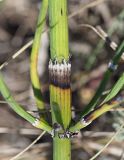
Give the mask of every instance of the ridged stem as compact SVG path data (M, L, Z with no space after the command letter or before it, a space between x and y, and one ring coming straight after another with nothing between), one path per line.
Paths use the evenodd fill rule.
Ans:
M61 62L64 58L65 59L67 60L69 56L68 39L68 30L67 13L67 0L49 0L49 15L50 33L50 47L51 59L55 59L55 58Z
M50 35L50 51L51 59L49 65L50 85L50 101L52 113L52 121L53 125L57 123L61 125L62 127L62 131L65 132L68 128L70 124L71 116L71 96L70 83L70 79L71 65L69 61L69 57L68 36L68 31L67 10L67 0L49 0L49 15ZM53 140L53 160L70 160L71 158L71 152L70 139L68 138L59 138L59 134L55 134Z
M49 15L50 35L50 49L52 68L53 73L51 77L53 78L53 82L58 81L63 81L61 80L68 76L70 79L70 76L67 71L68 70L69 58L68 36L68 30L67 11L67 0L49 0ZM66 129L69 125L71 118L71 96L70 85L69 83L68 87L61 87L63 86L68 82L64 81L63 84L58 84L60 85L53 83L55 84L50 84L50 101L52 108L52 114L53 124L57 122L54 111L55 111L53 108L55 104L59 107L60 112L62 121L63 128ZM57 71L59 71L60 72L59 77ZM58 66L56 64L54 63L58 63ZM58 67L60 68L58 70L57 66Z
M64 138L65 139L55 138L53 140L53 149L54 147L53 151L54 149L53 156L53 160L70 160L71 158L71 153L70 152L71 148L70 139Z

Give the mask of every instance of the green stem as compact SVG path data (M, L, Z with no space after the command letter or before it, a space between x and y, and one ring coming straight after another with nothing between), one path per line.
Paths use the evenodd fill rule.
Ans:
M49 65L50 83L50 101L52 113L52 123L54 124L56 123L61 125L64 133L65 132L66 132L70 124L71 118L71 100L70 79L70 74L71 66L69 62L69 57L68 36L68 30L67 9L67 0L49 0L49 14L50 34L50 48L51 60ZM71 152L70 139L65 138L59 138L57 133L56 135L55 133L53 140L53 159L56 160L70 160L71 158Z
M55 59L55 58L61 62L64 59L68 60L69 56L68 39L68 29L67 12L67 0L49 0L49 14L50 32L50 47L51 59Z
M69 60L69 56L68 37L68 29L67 10L67 0L49 0L49 14L50 34L50 49L52 66L57 67L58 67L58 71L62 73L60 70L61 70L61 66L63 65L64 69L64 77L70 78L70 75L66 72L68 68L67 67L69 63L68 60ZM55 105L59 107L58 111L60 111L60 118L59 122L62 121L62 125L65 130L69 125L71 118L71 96L70 85L65 87L65 85L68 82L60 83L56 85L54 82L54 84L50 84L50 101L52 109L52 114L53 124L57 122L58 122L55 115ZM60 82L62 79L61 75L59 76L53 77L56 75L54 74L50 77L50 81L52 77L55 81ZM53 65L55 60L58 65L58 66ZM51 75L51 71L50 69L50 73ZM64 87L64 88L62 87L63 85ZM64 61L65 63L62 62Z
M99 108L90 113L89 112L93 109L96 105L102 94L109 79L112 73L112 71L114 71L115 70L120 58L124 51L124 41L123 41L117 50L116 53L113 58L110 65L109 65L107 70L104 75L103 79L100 84L94 96L91 100L89 104L85 107L84 111L81 113L81 117L79 121L73 126L70 127L70 131L72 132L77 130L81 130L80 129L85 127L91 123L91 122L102 114L110 110L111 108L112 107L116 105L108 105L106 104ZM85 122L85 115L89 114L88 113L90 114L90 119L88 116L88 121L86 120Z
M37 26L34 39L33 41L33 45L31 55L30 72L31 80L33 88L33 90L35 98L37 105L38 108L40 109L44 109L44 105L43 98L41 91L41 86L38 74L37 68L37 64L39 51L41 39L41 34L42 36L43 29L45 22L48 6L48 0L43 0L42 3L39 15L38 20Z
M108 67L99 86L95 94L89 103L85 108L83 112L81 113L81 117L82 117L90 112L95 107L103 92L106 86L108 81L114 70L116 70L117 65L120 59L120 58L124 51L124 41L123 41L117 50L116 53L113 58L111 62L110 61L110 66L108 66Z
M122 73L120 77L117 81L113 86L110 91L101 104L102 106L105 102L106 103L116 96L123 87L124 85L124 73Z
M2 74L0 74L0 91L2 95L5 99L6 101L15 112L23 118L27 120L29 122L34 126L38 128L42 129L50 133L52 130L52 129L47 122L42 120L43 121L40 121L27 112L21 107L23 106L21 106L15 101L10 92L3 79Z
M102 92L103 92L108 81L112 73L110 70L107 70L105 73L103 78L95 94L90 102L85 108L83 112L81 114L82 117L88 113L91 112L89 111L93 109L91 108L94 108L97 103L99 99L102 94Z
M122 102L116 102L113 104L105 104L103 105L91 112L83 118L77 123L73 126L71 127L70 127L69 131L74 132L75 132L83 128L84 128L90 124L96 119L102 115L103 114L111 110L112 108L117 107L122 104L124 103L124 100L120 101Z
M28 113L19 105L18 104L14 99L11 94L9 90L6 85L2 76L2 74L0 74L0 90L2 95L5 99L6 101L16 113L20 115L20 116L24 118L31 123L34 123L35 119L33 116Z
M70 160L71 158L71 148L70 139L64 138L65 139L55 138L53 140L53 149L54 147L53 152L53 159L56 160Z

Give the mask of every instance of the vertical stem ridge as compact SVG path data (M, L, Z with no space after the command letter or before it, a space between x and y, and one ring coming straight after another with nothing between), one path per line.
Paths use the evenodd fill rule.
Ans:
M50 34L50 43L51 59L53 59L57 58L60 62L64 59L68 59L69 54L68 41L68 29L67 12L67 1L65 0L49 0L49 12Z
M50 49L51 59L49 64L50 80L50 85L52 85L52 89L50 86L50 96L51 94L50 100L52 111L52 123L54 124L56 123L61 125L64 130L62 132L66 132L70 124L71 118L71 105L70 98L71 94L70 87L70 79L71 65L69 62L69 58L68 37L68 31L67 10L67 0L49 0L49 14L50 34ZM70 143L70 139L65 138L60 138L58 134L57 135L58 131L55 130L55 136L53 139L53 151L54 149L53 155L53 159L56 160L70 160L71 158ZM54 93L53 95L53 91L54 89Z
M70 147L71 149L70 139L65 138L63 139L58 138L54 138L53 143L53 148L57 150L54 150L53 159L56 160L70 160L71 158Z
M54 117L53 120L53 124L61 122L60 124L62 125L65 130L67 129L70 123L71 117L71 98L70 100L71 95L70 84L70 80L71 64L69 62L65 62L59 63L56 61L50 61L49 65L50 83L51 87L52 85L52 89L50 86L50 92L51 98L50 96L50 101L52 108L52 112L55 112L53 113L52 113ZM58 112L60 116L59 119L59 120L55 117L58 117ZM57 108L58 106L58 110Z

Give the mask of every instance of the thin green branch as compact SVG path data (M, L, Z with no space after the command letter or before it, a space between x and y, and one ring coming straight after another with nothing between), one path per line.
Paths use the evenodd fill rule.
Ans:
M33 45L31 55L31 56L30 73L32 85L35 98L37 106L40 109L44 109L44 105L43 98L41 91L41 86L38 74L37 67L38 55L40 46L42 31L43 33L43 29L45 22L48 6L48 0L43 0L42 3L39 15L38 20L37 26L34 39L33 41Z
M116 53L113 58L109 64L107 69L99 86L95 94L89 103L85 108L83 112L81 113L81 117L82 117L87 114L95 107L98 102L98 101L100 98L103 92L104 91L108 81L110 78L113 72L113 71L117 69L118 61L119 63L120 58L124 51L124 41L123 41L117 50Z
M69 129L71 132L75 132L76 131L84 128L90 124L96 119L102 115L103 114L109 111L113 108L117 107L124 103L124 100L120 101L122 102L117 102L117 101L113 104L105 104L96 109L88 114L89 115L84 116L84 118L83 118L77 123Z
M122 74L118 80L112 88L109 93L105 98L101 104L101 105L108 102L109 101L116 96L123 87L124 85L124 73L122 73Z
M6 101L15 112L23 118L29 122L34 126L38 128L42 129L50 133L52 130L52 129L47 123L47 122L42 120L41 122L34 117L23 109L22 106L21 106L15 101L10 92L4 81L1 72L0 74L0 91L2 95L5 99Z

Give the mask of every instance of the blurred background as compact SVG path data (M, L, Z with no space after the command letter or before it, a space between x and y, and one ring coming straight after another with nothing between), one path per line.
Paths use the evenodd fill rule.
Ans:
M80 24L89 24L93 26L101 26L105 32L107 32L111 39L119 45L124 38L124 0L117 0L68 0L68 5L69 15L75 13L81 9L84 9L78 14L69 19L69 34L72 69L72 104L76 111L77 115L90 100L94 94L97 87L101 79L109 61L114 54L110 47L106 46L102 40L90 29L85 27L81 27ZM12 55L28 42L33 39L34 34L41 1L39 0L0 0L0 64L1 64L10 59ZM72 140L72 157L76 160L87 160L91 157L105 145L109 141L113 134L124 120L124 116L123 105L121 112L116 110L109 112L98 119L80 133L77 137ZM36 129L13 112L7 104L0 103L0 160L8 160L30 144L41 132L40 130ZM19 103L28 111L36 110L36 106L34 100L30 81L29 68L31 46L28 49L2 69L5 80L15 99ZM48 33L44 33L42 37L39 59L38 69L42 84L43 84L43 90L45 102L49 104L49 92L48 69L47 67L49 59L49 37ZM25 154L18 159L20 160L44 160L51 159L52 153L52 148L51 144L52 140L47 134L40 140L29 150ZM124 155L124 132L122 132L113 142L97 159L100 160L124 160L123 153ZM119 76L123 71L124 68L123 63L119 66L119 69L112 77L106 89L110 89ZM119 95L120 98L124 95L123 91ZM0 96L0 100L3 101L1 94ZM48 25L48 19L47 21L46 28Z

